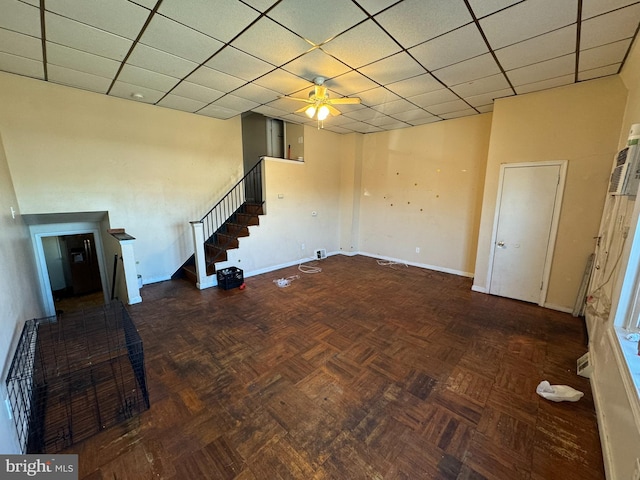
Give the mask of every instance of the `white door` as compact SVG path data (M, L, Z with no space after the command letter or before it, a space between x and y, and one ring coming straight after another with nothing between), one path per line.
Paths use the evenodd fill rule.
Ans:
M501 167L501 179L494 232L493 256L490 271L489 293L543 305L545 299L552 254L560 207L566 162L543 162L545 163L506 164Z

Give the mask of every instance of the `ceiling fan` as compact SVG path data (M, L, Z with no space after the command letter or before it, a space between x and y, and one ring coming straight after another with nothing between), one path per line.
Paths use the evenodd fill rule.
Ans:
M342 113L332 105L349 104L358 104L361 102L360 98L354 97L347 97L330 99L327 89L324 85L325 77L318 76L314 80L314 89L309 92L308 98L286 97L295 100L309 104L295 111L295 113L299 113L304 112L311 119L315 118L320 122L324 121L330 114L334 116L340 115Z

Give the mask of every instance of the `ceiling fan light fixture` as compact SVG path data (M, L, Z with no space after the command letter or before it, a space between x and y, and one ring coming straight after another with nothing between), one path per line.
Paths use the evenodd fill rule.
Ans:
M322 121L326 119L328 116L330 112L329 108L325 105L322 105L318 110L317 114L318 120Z
M305 114L311 119L313 118L316 113L316 108L314 105L310 105L305 111Z

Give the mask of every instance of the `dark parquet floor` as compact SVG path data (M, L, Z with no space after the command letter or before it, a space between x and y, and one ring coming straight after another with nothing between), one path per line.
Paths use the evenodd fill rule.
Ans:
M583 319L521 302L472 292L470 279L411 267L379 265L373 258L336 256L321 261L322 273L305 275L294 267L246 279L246 290L198 290L183 279L143 287L143 303L128 307L144 341L151 408L139 416L72 447L79 455L80 479L222 479L251 480L278 479L582 479L605 479L592 393L587 379L575 375L576 359L586 352ZM552 403L535 394L536 384L545 379L554 384L568 384L586 393L578 403ZM298 275L287 288L279 288L273 280Z

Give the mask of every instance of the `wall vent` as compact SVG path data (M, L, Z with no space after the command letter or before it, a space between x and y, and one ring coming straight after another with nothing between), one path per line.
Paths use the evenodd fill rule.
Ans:
M586 378L590 378L592 371L592 365L590 359L590 355L588 351L587 353L580 357L577 361L577 373L578 375Z
M316 260L317 259L324 259L327 257L326 250L327 249L319 249L315 251Z

